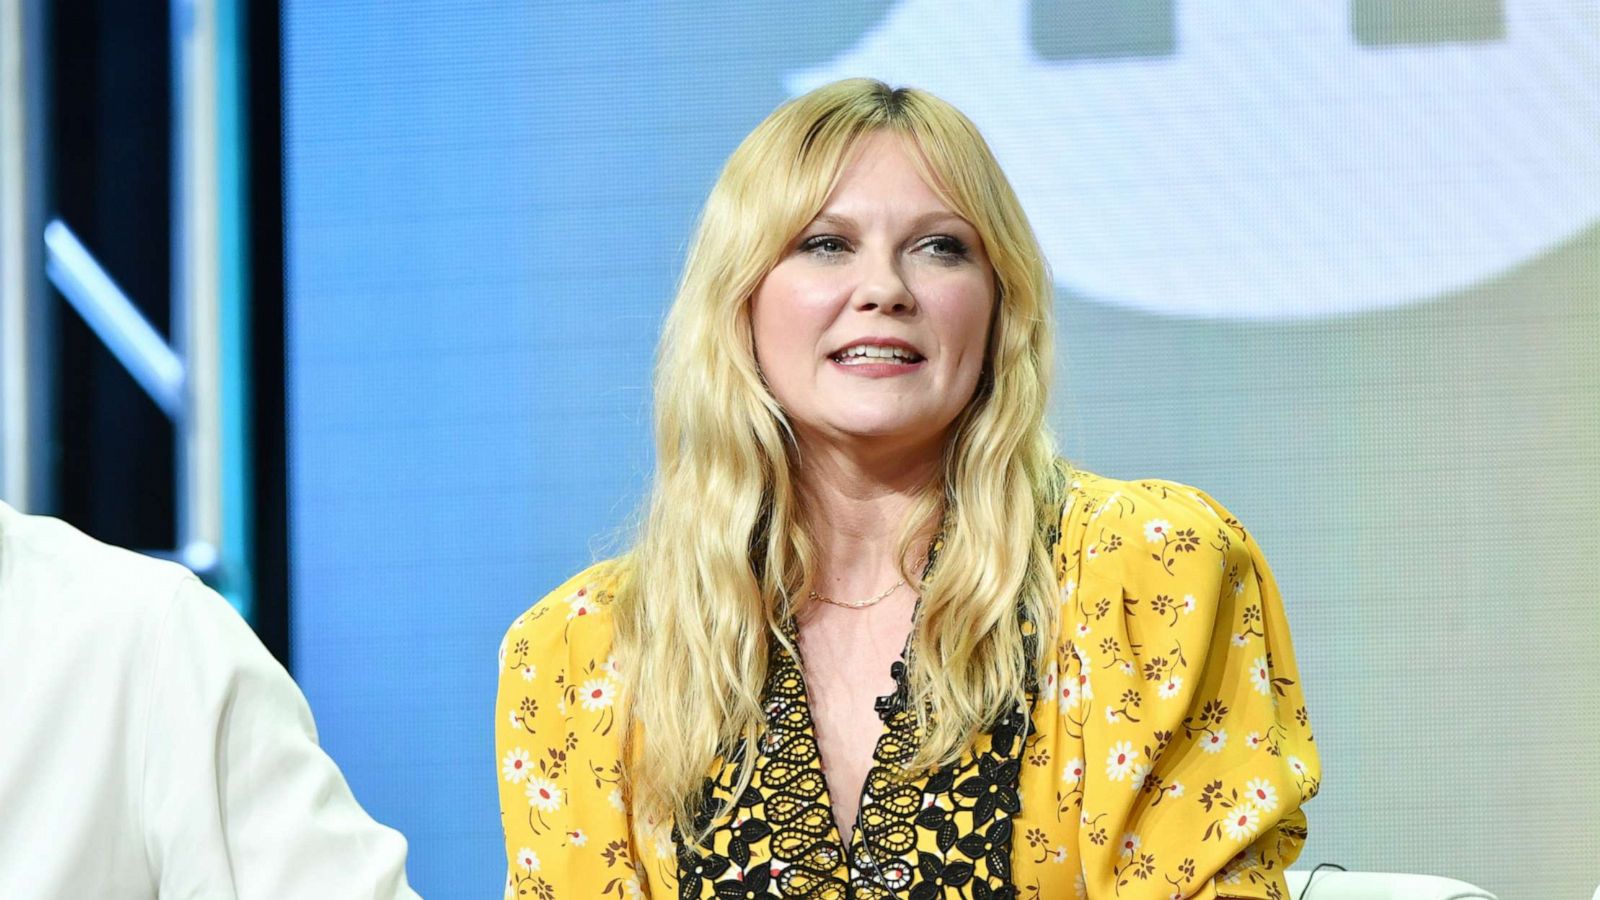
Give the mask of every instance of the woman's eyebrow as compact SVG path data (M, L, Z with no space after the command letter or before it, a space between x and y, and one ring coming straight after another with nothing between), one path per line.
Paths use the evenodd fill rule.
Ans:
M821 213L812 220L808 227L812 228L821 227L843 230L849 230L855 226L854 220L846 216L830 213Z
M913 222L913 230L921 230L928 229L934 226L946 226L957 225L968 228L974 228L969 222L959 215L951 211L945 210L933 210L918 216Z

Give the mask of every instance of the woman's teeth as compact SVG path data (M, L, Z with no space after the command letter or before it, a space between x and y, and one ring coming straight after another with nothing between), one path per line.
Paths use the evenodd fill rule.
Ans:
M905 364L920 362L922 357L910 351L898 348L870 345L858 345L845 349L832 358L844 365L856 365L887 362Z

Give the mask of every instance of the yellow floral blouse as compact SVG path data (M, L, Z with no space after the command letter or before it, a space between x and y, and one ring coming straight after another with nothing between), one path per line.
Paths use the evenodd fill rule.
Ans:
M512 623L501 649L496 735L501 807L508 858L506 896L559 900L596 897L1041 898L1284 898L1284 869L1296 859L1307 832L1301 805L1316 793L1320 771L1280 595L1256 543L1223 507L1195 488L1164 481L1124 482L1078 471L1065 499L1055 553L1062 632L1041 644L1046 673L1027 703L1000 722L958 761L920 780L894 777L918 741L914 719L893 694L878 703L885 724L863 792L860 819L847 847L834 824L806 700L801 661L775 644L765 694L769 727L758 742L755 783L742 796L731 796L734 762L708 773L705 789L724 809L705 845L692 846L630 815L619 788L622 743L614 712L620 674L612 653L611 574L602 562L558 588Z

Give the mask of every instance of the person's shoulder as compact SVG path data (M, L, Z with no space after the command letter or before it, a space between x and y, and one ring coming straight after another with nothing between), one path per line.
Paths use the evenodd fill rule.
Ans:
M608 559L588 566L547 593L516 617L507 630L501 648L502 659L510 650L535 659L560 651L563 655L575 650L602 651L611 643L614 625L612 607L624 578L624 565L621 559Z
M1245 529L1226 508L1200 488L1176 481L1154 478L1123 480L1078 471L1066 505L1056 563L1066 627L1084 636L1113 618L1124 622L1123 627L1153 640L1151 629L1166 627L1182 633L1208 630L1215 621L1229 621L1249 586L1267 574L1265 563Z
M27 604L67 619L113 622L162 617L172 607L182 587L197 578L183 566L101 542L59 519L21 513L0 503L0 594L11 602Z
M1073 469L1064 505L1058 556L1079 558L1083 562L1105 562L1115 558L1131 569L1152 565L1168 572L1217 566L1218 560L1237 553L1251 540L1248 531L1227 508L1201 489L1181 482L1158 478L1120 479Z
M1070 471L1065 511L1070 512L1073 503L1080 504L1085 512L1097 517L1114 512L1117 518L1127 518L1139 512L1158 514L1175 525L1201 527L1224 526L1244 535L1243 526L1223 505L1201 488L1173 480L1158 478L1119 479L1075 468Z

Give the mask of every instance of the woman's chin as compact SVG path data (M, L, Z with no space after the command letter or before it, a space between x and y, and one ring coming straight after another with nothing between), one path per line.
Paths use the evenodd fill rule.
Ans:
M871 449L875 447L904 453L918 447L937 448L940 438L949 423L934 423L891 416L850 416L831 421L824 427L812 430L822 441L856 449Z

